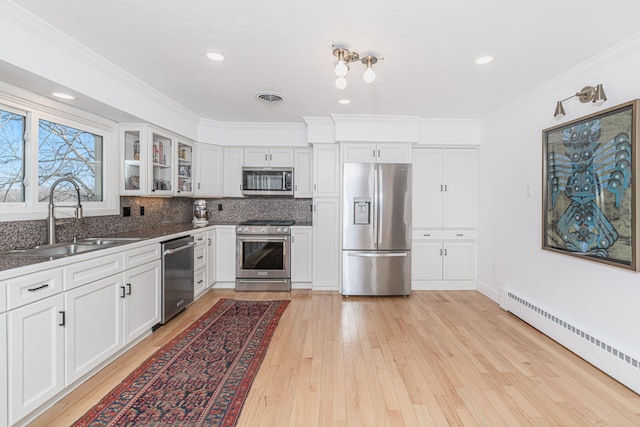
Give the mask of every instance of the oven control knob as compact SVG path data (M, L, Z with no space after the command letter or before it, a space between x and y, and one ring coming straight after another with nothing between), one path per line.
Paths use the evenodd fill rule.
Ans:
M249 232L249 227L245 227L244 230L245 233Z
M281 227L278 227L276 231L277 233L278 231L278 233L283 231Z
M237 230L238 233L242 232L242 227L238 227Z
M283 233L284 231L285 233L289 231L289 228L288 227L284 227L283 229Z
M265 227L261 227L260 232L263 233L265 232Z

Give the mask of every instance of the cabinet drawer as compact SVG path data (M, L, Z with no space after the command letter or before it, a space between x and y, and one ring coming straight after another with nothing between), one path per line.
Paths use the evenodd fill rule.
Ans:
M203 245L206 241L206 232L199 232L193 234L195 244L198 246Z
M196 271L206 266L206 252L205 254L206 246L204 245L197 245L194 249L194 271Z
M118 273L122 272L123 268L123 257L121 253L118 253L81 262L64 267L64 291L69 290Z
M124 252L124 268L125 270L142 265L160 258L161 256L160 251L162 246L158 243L148 245L130 250Z
M433 229L414 229L412 232L412 239L415 240L476 240L476 230L471 230L467 229L459 230Z
M194 274L194 297L197 297L205 291L207 287L206 274L206 269L202 269L200 270L196 270Z
M63 285L63 273L61 267L49 270L25 275L5 281L7 288L7 309L13 309L45 298L61 292Z

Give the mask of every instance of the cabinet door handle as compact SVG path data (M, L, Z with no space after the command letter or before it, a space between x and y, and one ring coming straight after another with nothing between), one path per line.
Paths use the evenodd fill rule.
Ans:
M272 161L272 154L269 155L269 160Z
M441 247L440 252L440 256L443 256L443 250Z
M379 158L381 153L379 149L378 149L377 153L377 157Z
M35 292L40 290L45 289L49 287L49 284L42 284L42 285L32 288L30 288L26 289L30 292Z
M203 256L198 256L197 259L202 259L205 257Z
M59 311L59 315L60 314L62 315L61 322L60 324L59 322L59 326L65 326L66 324L66 315L65 311Z
M314 184L314 191L318 190L317 189L317 184Z
M462 237L465 235L462 233L457 233L456 236L458 237Z
M448 191L447 185L445 183L444 188L445 193L447 191Z
M442 192L444 187L441 183L440 187L440 191Z
M426 233L422 235L425 237L429 237L432 235L430 233Z
M196 188L200 189L200 182L198 182L198 187Z
M131 295L132 293L132 287L130 283L127 283L127 289L128 287L127 295Z
M200 280L196 283L200 284L203 283L203 280Z
M444 251L444 255L447 256L447 250L445 247Z
M204 240L204 237L201 237L197 238L198 241L200 241Z
M208 240L208 246L211 246L212 245L212 241L211 238L206 239Z
M375 158L376 157L376 153L374 148L372 151L372 157Z
M123 286L121 286L121 298L124 299L126 295L125 291L125 287Z

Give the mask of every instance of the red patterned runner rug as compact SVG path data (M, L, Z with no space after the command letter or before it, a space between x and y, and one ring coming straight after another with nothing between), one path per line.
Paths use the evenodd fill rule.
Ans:
M254 378L263 360L275 328L289 301L250 301L221 299L204 315L148 359L73 425L77 427L100 426L234 426Z

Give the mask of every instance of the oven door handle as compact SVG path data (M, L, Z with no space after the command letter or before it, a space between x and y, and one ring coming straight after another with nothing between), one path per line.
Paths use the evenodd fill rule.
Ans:
M288 236L268 237L261 235L237 235L237 240L244 241L267 242L285 242L288 240Z

